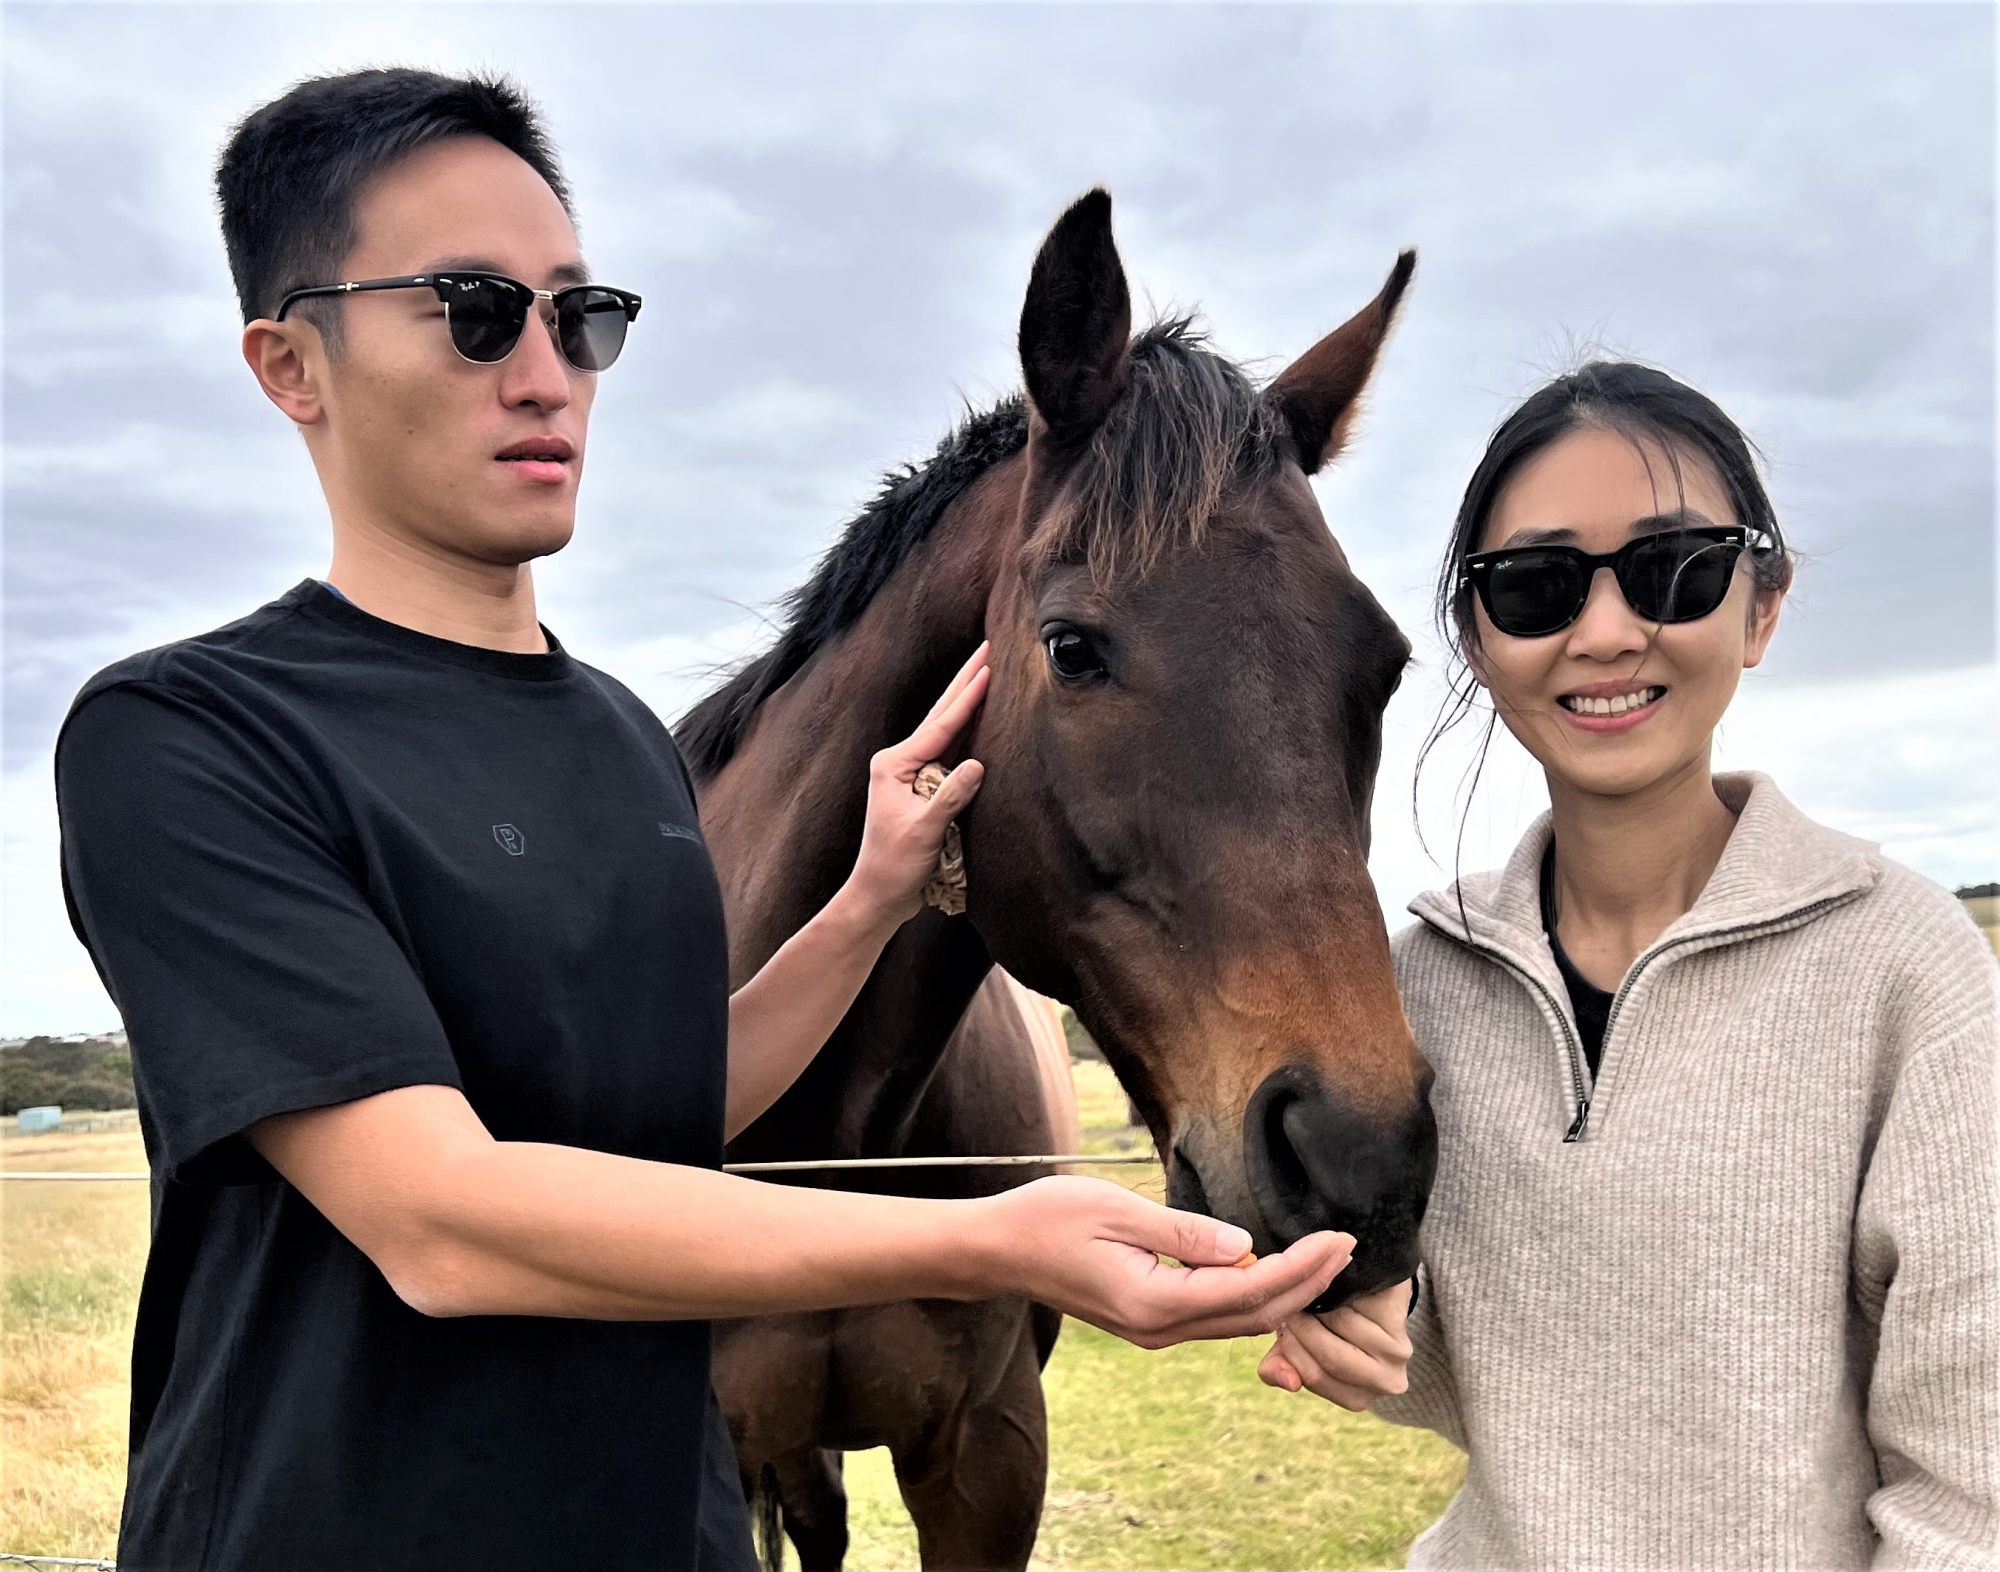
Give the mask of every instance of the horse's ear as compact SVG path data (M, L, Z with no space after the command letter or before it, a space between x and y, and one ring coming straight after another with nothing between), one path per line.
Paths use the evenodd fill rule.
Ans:
M1094 188L1071 206L1050 231L1035 260L1021 317L1019 343L1026 392L1037 416L1057 441L1073 441L1093 431L1124 390L1128 366L1131 310L1128 286L1110 229L1111 198L1102 188Z
M1336 456L1345 444L1362 392L1370 376L1416 262L1415 250L1402 250L1382 290L1372 302L1306 352L1271 383L1264 395L1282 414L1296 442L1304 472L1311 475Z

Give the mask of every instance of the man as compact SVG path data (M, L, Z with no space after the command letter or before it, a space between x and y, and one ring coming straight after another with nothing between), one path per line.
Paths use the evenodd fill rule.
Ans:
M934 865L945 824L978 789L971 761L928 803L911 782L974 713L989 677L977 650L918 731L874 760L863 846L848 885L741 990L728 993L722 910L685 769L666 729L628 690L573 655L537 621L530 563L569 542L596 377L614 362L637 301L589 279L556 163L533 109L505 82L387 69L305 82L240 123L216 177L251 372L305 439L332 516L332 567L226 627L115 662L82 688L59 736L56 771L70 917L127 1023L154 1181L153 1238L135 1333L130 1468L118 1557L137 1569L751 1565L748 1526L708 1374L708 1318L899 1299L1024 1293L1146 1344L1268 1330L1324 1290L1353 1241L1323 1234L1238 1272L1241 1232L1083 1179L1050 1179L986 1201L921 1201L757 1184L719 1172L723 1144L791 1083L841 1017Z

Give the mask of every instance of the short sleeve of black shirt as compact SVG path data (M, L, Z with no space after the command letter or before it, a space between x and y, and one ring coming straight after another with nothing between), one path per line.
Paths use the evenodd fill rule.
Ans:
M72 917L125 1021L154 1163L170 1179L241 1178L252 1171L248 1148L233 1138L262 1118L413 1084L462 1085L450 1044L412 964L365 896L321 814L286 769L177 685L135 679L106 686L78 705L64 728L57 757L66 884Z
M369 1261L258 1156L242 1134L259 1119L420 1083L458 1087L497 1139L556 1142L711 1168L721 1163L728 987L721 905L683 762L664 726L632 694L549 639L546 655L447 642L377 618L309 579L234 624L106 667L78 693L56 745L63 884L72 922L125 1020L153 1177L153 1233L134 1336L131 1449L118 1559L127 1568L679 1567L752 1565L747 1523L708 1379L708 1324L515 1317L426 1318L401 1302Z

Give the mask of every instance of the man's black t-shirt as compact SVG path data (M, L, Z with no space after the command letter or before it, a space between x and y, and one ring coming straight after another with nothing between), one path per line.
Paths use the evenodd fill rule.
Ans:
M722 1159L728 993L723 911L684 765L666 728L632 693L548 639L548 654L513 653L450 642L372 616L311 578L232 625L116 662L83 686L55 750L64 885L72 922L125 1020L153 1179L153 1225L134 1338L129 1472L118 1554L128 1572L150 1569L671 1568L755 1565L733 1457L710 1386L708 1323L423 1316L243 1138L255 1120L422 1083L460 1088L495 1139L572 1145L710 1168Z

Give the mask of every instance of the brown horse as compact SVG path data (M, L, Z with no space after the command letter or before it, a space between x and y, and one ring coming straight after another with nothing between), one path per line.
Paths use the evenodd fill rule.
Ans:
M988 774L962 824L969 906L963 919L928 910L897 933L847 1017L796 1085L730 1147L732 1160L938 1154L1036 1154L1058 1149L1020 1012L994 966L1076 1008L1167 1156L1170 1200L1243 1224L1265 1252L1329 1225L1359 1241L1327 1304L1409 1275L1436 1158L1428 1073L1400 1009L1366 857L1383 713L1411 649L1331 538L1306 478L1340 450L1415 261L1403 252L1377 298L1260 391L1178 319L1131 334L1129 295L1101 190L1063 214L1036 257L1019 328L1025 392L965 421L926 464L891 479L793 599L778 643L690 713L679 728L727 900L733 970L744 981L836 891L859 848L869 755L912 729L973 645L991 638L992 686L965 744ZM1020 1299L971 1304L926 1301L719 1326L715 1372L747 1488L781 1519L808 1572L839 1567L847 1541L839 1452L887 1446L928 1567L1024 1567L1039 1525L1047 1456L1040 1380L1060 1317ZM930 1195L988 1194L1034 1173L974 1167L810 1176L804 1182Z

